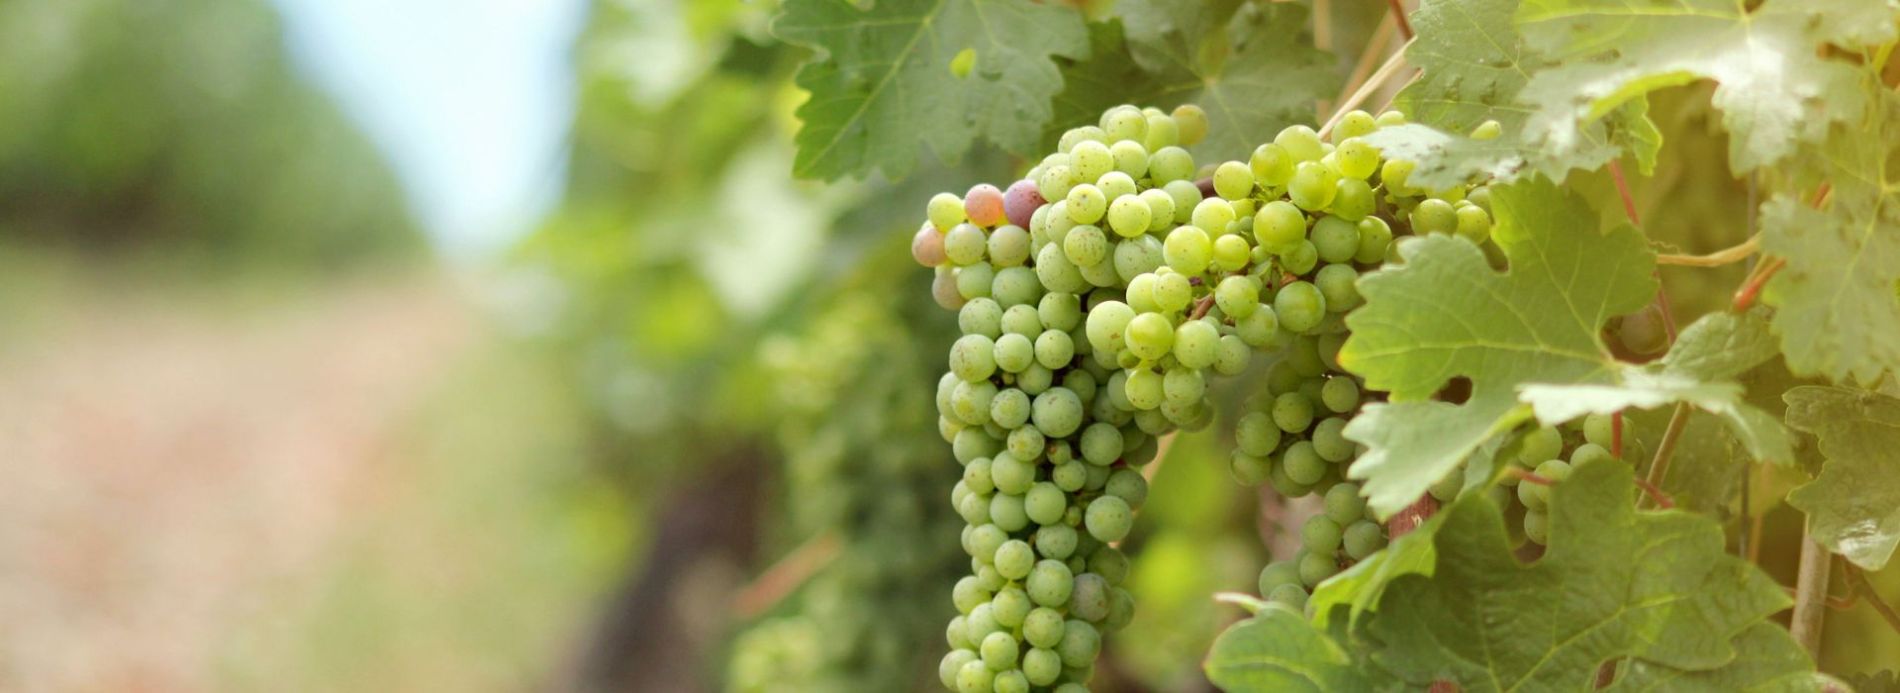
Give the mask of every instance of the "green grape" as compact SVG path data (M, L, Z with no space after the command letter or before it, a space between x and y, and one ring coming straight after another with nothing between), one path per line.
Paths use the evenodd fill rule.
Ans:
M1356 560L1363 560L1387 545L1387 537L1383 528L1373 521L1361 519L1348 525L1343 535L1343 545L1348 556Z
M1353 261L1363 264L1373 264L1383 261L1393 238L1389 225L1383 220L1373 216L1368 216L1357 224L1359 235L1359 246Z
M1328 263L1350 263L1359 248L1359 234L1357 226L1354 222L1330 215L1319 219L1312 227L1311 238L1321 260Z
M1136 196L1148 209L1150 220L1145 232L1159 232L1165 230L1172 225L1176 213L1174 198L1165 191L1157 189L1149 189L1141 192Z
M1003 335L993 342L993 360L997 368L1009 373L1019 373L1028 367L1034 360L1034 350L1033 343L1023 335L1011 333Z
M1331 555L1339 549L1342 536L1342 529L1340 524L1324 515L1315 515L1307 520L1301 528L1301 538L1303 547L1312 554Z
M967 219L963 201L954 194L945 192L937 194L930 199L927 206L927 217L933 227L939 229L949 229L962 223Z
M1034 345L1034 355L1037 363L1052 370L1063 368L1071 363L1075 354L1075 345L1069 333L1054 329L1043 331L1036 339Z
M1143 140L1148 148L1153 149L1178 144L1180 140L1179 126L1172 117L1162 114L1149 114L1148 119L1148 127L1146 136Z
M1129 370L1124 388L1126 397L1133 408L1144 411L1157 409L1165 398L1164 385L1162 376L1147 368Z
M1111 171L1096 180L1096 185L1109 200L1126 195L1133 195L1138 193L1139 189L1134 179L1125 173L1118 171Z
M1042 286L1033 269L1027 267L1018 266L1003 268L995 273L990 283L989 295L1001 305L1010 306L1027 305L1039 299L1043 292ZM972 267L964 270L976 269Z
M1117 235L1126 238L1136 237L1146 233L1153 218L1153 211L1138 195L1124 195L1115 199L1109 206L1107 216L1108 224Z
M1434 198L1430 198L1422 201L1413 209L1409 217L1414 233L1421 235L1440 233L1452 233L1457 227L1457 215L1449 202Z
M1108 146L1098 141L1084 141L1079 143L1069 152L1070 160L1070 168L1079 179L1085 181L1093 181L1114 168L1115 160Z
M1350 264L1329 264L1319 270L1315 276L1314 283L1323 297L1325 305L1330 312L1343 313L1357 307L1363 302L1355 283L1359 276L1358 270Z
M1305 215L1297 206L1282 200L1275 200L1262 205L1254 218L1254 233L1260 244L1275 253L1283 255L1295 248L1305 239L1307 229Z
M1132 107L1118 108L1105 112L1101 125L1110 141L1134 140L1139 141L1145 139L1147 128L1147 117L1139 110Z
M982 229L971 224L963 223L955 226L945 235L943 242L945 255L952 264L962 266L973 265L984 260L988 241Z
M1035 547L1040 555L1049 558L1061 560L1071 555L1077 549L1077 531L1067 524L1049 523L1042 526L1037 532L1035 538ZM1080 462L1071 462L1070 465L1080 465ZM1078 466L1074 468L1080 471L1082 467Z
M1135 311L1126 304L1114 300L1099 305L1087 313L1086 332L1089 342L1095 350L1111 353L1120 351L1124 345L1124 333L1136 315Z
M1067 331L1074 330L1081 322L1082 315L1079 297L1070 293L1047 293L1040 299L1037 310L1038 317L1046 328Z
M1470 138L1476 140L1490 140L1498 138L1502 133L1502 125L1496 120L1486 120L1474 128L1470 134Z
M1140 275L1153 272L1162 266L1165 258L1161 241L1151 235L1144 235L1137 238L1122 240L1116 243L1113 260L1117 275L1124 281L1131 281Z
M1052 525L1060 522L1067 506L1067 495L1051 481L1035 482L1025 496L1025 510L1030 520L1039 525ZM1027 566L1022 573L1027 575Z
M1277 587L1265 596L1270 603L1281 605L1299 611L1305 608L1310 595L1302 586L1294 584L1285 584Z
M1614 435L1613 416L1609 414L1590 414L1583 422L1584 435L1587 442L1608 449L1612 446Z
M1348 377L1335 377L1327 380L1321 390L1321 403L1326 409L1338 413L1348 413L1355 409L1359 403L1360 391L1355 381Z
M1376 196L1370 185L1363 180L1353 179L1341 179L1336 185L1335 196L1330 209L1334 215L1354 222L1369 218L1376 208Z
M1106 212L1109 199L1102 190L1095 185L1087 183L1082 183L1072 187L1065 199L1070 220L1079 225L1095 224L1102 219Z
M1316 247L1310 240L1302 240L1289 252L1284 254L1281 259L1282 268L1288 272L1297 275L1309 274L1318 263L1318 252Z
M1155 291L1160 279L1160 275L1153 273L1145 273L1133 277L1129 282L1125 291L1130 307L1139 314L1156 313L1162 310L1155 296Z
M1232 272L1240 270L1247 265L1251 258L1252 249L1248 242L1240 236L1230 234L1217 237L1214 241L1211 262L1215 268L1223 272Z
M1193 104L1183 104L1172 110L1171 115L1177 125L1180 144L1184 146L1193 146L1203 140L1208 131L1209 124L1205 110Z
M1150 179L1160 185L1175 181L1180 181L1190 179L1194 172L1194 162L1192 157L1184 148L1174 146L1157 149L1150 155L1148 170Z
M1173 343L1174 327L1167 317L1159 313L1144 313L1134 317L1126 329L1126 341L1128 349L1141 359L1151 361L1158 360L1169 353Z
M1573 450L1569 459L1572 466L1580 466L1589 462L1611 460L1616 459L1608 449L1602 446L1590 443L1586 443Z
M993 671L1005 671L1015 666L1019 652L1019 644L1013 636L1006 632L994 632L985 637L980 646L980 651L984 664Z
M986 380L996 369L994 357L994 342L989 338L980 334L969 334L958 339L952 346L949 361L949 370L968 383Z
M1019 389L1009 388L998 392L988 401L989 421L1006 429L1014 429L1023 425L1029 418L1031 406L1029 396ZM1014 337L1020 337L1020 335L1008 335Z
M1060 658L1052 649L1034 648L1024 654L1021 670L1028 684L1034 686L1050 686L1062 675L1062 666Z
M957 503L956 511L966 522L971 524L988 523L991 519L988 513L990 502L989 497L975 494L970 494Z
M960 330L967 335L979 335L992 339L1001 336L1001 319L1004 312L997 302L989 298L978 298L968 302L959 310L958 321Z
M1235 435L1238 448L1250 455L1258 457L1265 457L1271 454L1278 446L1282 438L1282 431L1267 413L1255 411L1242 416L1237 422Z
M1175 331L1172 352L1181 365L1187 368L1199 370L1212 366L1216 360L1220 335L1218 329L1212 324L1203 320L1193 320L1182 323Z
M1382 128L1405 124L1407 121L1403 113L1396 111L1385 111L1378 115L1376 119L1377 126Z
M1002 332L1018 334L1033 338L1039 335L1044 329L1039 315L1035 307L1027 304L1016 304L1003 311L998 323Z
M1416 168L1416 162L1405 160L1387 160L1382 167L1380 175L1381 181L1384 186L1391 194L1401 196L1411 196L1416 195L1422 191L1408 185L1409 176Z
M1067 130L1060 139L1057 150L1064 153L1072 152L1073 147L1083 141L1102 141L1106 139L1106 135L1101 128L1091 125L1087 125Z
M1619 321L1619 340L1625 348L1632 352L1645 355L1657 353L1666 349L1669 344L1669 337L1660 310L1653 302L1636 313L1623 316Z
M959 673L964 666L973 662L981 665L978 654L970 649L958 648L950 651L940 662L938 672L940 681L948 690L959 690Z
M1285 185L1291 180L1296 161L1284 148L1276 144L1263 144L1256 148L1250 157L1249 164L1250 170L1259 184L1270 187L1280 187Z
M993 693L994 672L984 662L979 659L965 664L959 669L956 680L956 692L961 693Z
M992 684L992 693L1029 693L1029 684L1023 671L1012 669L997 673Z
M1164 258L1168 266L1186 275L1197 275L1203 272L1212 261L1212 241L1204 230L1191 225L1178 227L1169 233L1164 243Z
M1145 146L1141 143L1133 141L1122 141L1116 143L1109 148L1113 157L1113 170L1121 171L1136 179L1146 177L1150 164L1150 148ZM1165 145L1153 147L1158 149Z
M1223 335L1218 345L1216 357L1213 367L1216 372L1225 375L1237 375L1247 369L1252 357L1252 351L1248 344L1241 338L1235 335Z
M1294 480L1286 471L1286 465L1282 463L1271 467L1269 474L1269 484L1274 491L1285 498L1296 498L1303 497L1312 492L1314 486ZM1319 476L1324 476L1323 463L1320 464Z
M1323 156L1324 152L1320 138L1312 128L1302 125L1293 125L1284 129L1275 136L1274 143L1283 149L1297 161L1303 162L1316 161Z
M1462 489L1465 475L1461 472L1447 474L1428 488L1428 493L1435 499L1442 502L1448 502L1456 498Z
M1072 460L1062 464L1055 465L1051 472L1051 481L1066 492L1074 492L1079 490L1085 485L1088 473L1083 463Z
M1083 432L1080 442L1080 448L1083 459L1092 464L1105 466L1114 463L1123 453L1123 442L1122 433L1114 426L1101 421L1090 425Z
M1274 308L1264 305L1259 305L1245 317L1238 320L1236 327L1237 337L1247 346L1262 347L1271 342L1278 334L1280 325L1278 316Z
M1026 591L1033 601L1041 606L1057 609L1066 606L1071 594L1074 574L1062 560L1045 559L1036 563L1024 583ZM1026 630L1036 616L1033 610L1025 626Z
M1002 450L991 459L990 473L993 485L999 492L1019 495L1027 492L1033 485L1036 473L1035 465L1025 460L1020 459Z
M996 592L991 601L992 617L1004 628L1014 629L1020 626L1033 606L1023 589L1013 585L1009 585Z
M1366 135L1376 130L1378 126L1373 116L1362 110L1353 110L1344 115L1335 126L1332 132L1333 140L1341 142Z
M1337 417L1323 419L1314 429L1311 440L1315 450L1321 458L1333 463L1342 463L1352 459L1357 453L1356 445L1343 437L1343 430L1347 423L1346 419Z
M1117 541L1126 536L1132 525L1132 511L1126 501L1114 496L1102 496L1090 501L1085 511L1085 525L1090 535L1103 542Z
M1051 370L1035 364L1016 376L1018 388L1033 397L1042 393L1050 387L1053 376Z
M1214 189L1220 197L1230 200L1237 200L1249 197L1255 184L1254 176L1248 165L1233 161L1227 161L1217 167L1213 176Z
M1301 581L1308 589L1316 586L1339 571L1335 558L1331 553L1321 553L1303 552L1298 561L1298 567Z
M953 588L952 599L953 603L960 613L968 615L977 605L987 603L991 600L992 594L980 586L977 578L973 576L967 576L960 579Z
M1218 233L1224 230L1235 220L1236 216L1233 204L1226 200L1216 197L1201 200L1191 212L1191 224L1195 226L1213 233Z
M1456 208L1455 213L1456 218L1455 233L1459 236L1475 243L1482 244L1489 238L1492 225L1492 221L1488 213L1483 209L1475 205L1468 205Z
M1168 181L1162 188L1174 202L1175 214L1173 218L1174 223L1188 223L1193 208L1204 198L1198 186L1191 180L1187 180L1184 175L1184 179Z
M1355 136L1341 141L1334 153L1336 164L1341 175L1345 178L1364 181L1380 169L1380 153L1377 148Z
M1047 649L1055 647L1061 640L1064 632L1064 621L1061 614L1056 609L1066 604L1069 592L1063 591L1062 604L1052 605L1036 600L1044 606L1031 609L1022 626L1023 638L1032 646L1039 649ZM1060 561L1046 560L1038 564L1039 570L1045 562L1060 565ZM1067 566L1062 566L1062 574L1068 574ZM1033 585L1030 594L1035 601ZM1069 581L1065 579L1064 584L1068 585Z
M1298 561L1294 560L1274 561L1263 568L1259 575L1257 584L1259 591L1262 595L1270 594L1276 589L1285 585L1301 585L1302 581Z
M1322 210L1330 206L1337 192L1338 175L1319 161L1304 161L1295 167L1294 175L1287 188L1288 198L1301 209L1312 211Z
M1156 276L1151 292L1153 301L1156 307L1165 312L1174 313L1184 310L1193 302L1193 287L1187 276L1179 273L1170 273Z
M1289 479L1299 484L1309 486L1317 483L1326 473L1328 463L1319 456L1310 442L1302 440L1294 442L1282 453L1281 463Z
M1359 487L1354 483L1342 482L1327 490L1323 498L1324 515L1339 525L1348 527L1362 518L1366 507L1365 501L1359 494Z
M1011 432L1007 439L1006 449L1019 460L1034 461L1041 456L1045 438L1040 432L1032 426L1022 426Z
M1518 460L1525 466L1534 466L1547 460L1556 458L1561 452L1563 445L1561 434L1554 428L1546 427L1538 427L1530 430L1524 436L1518 452Z
M1253 314L1259 307L1259 285L1256 279L1245 276L1231 276L1224 279L1217 285L1214 293L1216 304L1224 314L1237 320L1243 320Z
M1088 621L1099 621L1106 617L1109 604L1109 585L1101 576L1091 573L1083 573L1077 576L1068 607L1069 615Z
M1164 373L1163 382L1164 401L1176 407L1188 407L1199 402L1205 393L1205 381L1199 370L1187 368L1171 368Z
M1029 233L1020 227L1012 225L1005 225L997 228L992 232L987 242L988 256L993 264L1006 267L1021 265L1026 262L1029 256L1031 241Z
M1310 336L1302 336L1291 343L1285 353L1288 364L1303 378L1318 378L1324 375L1327 367L1320 353L1319 340Z
M992 459L988 458L980 458L966 465L962 480L967 491L986 494L994 491L994 485L991 476Z
M1549 516L1544 512L1532 510L1525 513L1523 519L1523 528L1525 536L1531 541L1541 545L1548 544Z
M1077 267L1097 265L1107 258L1110 249L1107 237L1098 227L1091 225L1078 225L1070 230L1062 240L1062 248L1065 257Z
M1048 290L1069 293L1077 293L1087 289L1090 285L1074 264L1068 260L1059 244L1046 245L1038 254L1035 270L1038 279Z
M1236 449L1232 454L1230 460L1230 472L1238 483L1249 486L1256 486L1266 481L1270 474L1269 463L1264 457L1252 455Z
M1032 420L1038 429L1047 436L1055 438L1065 438L1077 430L1082 422L1084 411L1080 398L1073 392L1063 387L1054 387L1036 396L1032 405Z
M1295 281L1281 288L1275 296L1273 308L1281 326L1295 333L1304 333L1318 326L1327 311L1326 300L1320 289L1310 283L1302 281Z

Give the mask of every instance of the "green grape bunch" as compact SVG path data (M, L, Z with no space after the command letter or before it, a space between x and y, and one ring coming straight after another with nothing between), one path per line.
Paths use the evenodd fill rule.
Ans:
M1107 110L1097 124L1067 130L1051 153L1005 189L986 184L933 197L912 243L913 259L935 271L931 292L938 305L957 312L960 331L937 391L940 430L964 470L950 500L967 524L961 536L972 570L956 584L940 678L947 689L963 691L1085 690L1104 636L1129 623L1134 600L1121 585L1129 562L1118 548L1149 491L1141 468L1154 460L1162 437L1211 426L1210 378L1247 372L1255 353L1275 354L1265 388L1237 423L1232 473L1242 483L1269 483L1283 495L1324 494L1328 510L1301 529L1307 548L1295 561L1273 564L1262 574L1262 593L1296 608L1315 584L1384 545L1386 537L1343 472L1361 450L1342 433L1368 392L1335 358L1346 336L1344 315L1363 302L1354 284L1361 273L1396 259L1395 235L1447 232L1483 245L1491 227L1481 190L1424 191L1405 185L1409 164L1385 160L1361 136L1404 119L1355 111L1343 117L1329 142L1308 126L1289 126L1247 159L1201 168L1187 149L1208 133L1205 113L1188 104L1170 113L1124 105Z

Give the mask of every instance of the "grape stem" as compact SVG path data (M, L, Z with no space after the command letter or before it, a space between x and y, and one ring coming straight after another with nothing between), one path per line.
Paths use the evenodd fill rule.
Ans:
M1756 234L1743 243L1705 255L1659 254L1656 259L1657 265L1700 267L1718 267L1745 260L1760 251L1760 235Z
M1900 614L1882 599L1860 569L1850 564L1843 564L1844 574L1852 591L1850 598L1864 598L1889 626L1897 632L1900 632Z
M1670 420L1644 479L1643 484L1659 489L1666 474L1670 460L1686 426L1691 409L1687 403L1678 403Z
M1795 587L1795 601L1790 627L1791 636L1812 656L1818 657L1823 622L1825 613L1826 595L1832 555L1804 529L1797 580Z
M1506 470L1507 475L1515 477L1522 481L1548 487L1554 483L1552 480L1537 474L1515 466L1509 466Z
M1403 0L1388 0L1388 4L1390 8L1390 16L1395 18L1400 32L1408 41L1414 36L1414 32L1407 18Z
M835 532L828 531L813 537L797 547L770 567L756 579L738 592L732 603L733 612L741 619L750 619L762 614L796 590L835 558L841 549L842 543Z

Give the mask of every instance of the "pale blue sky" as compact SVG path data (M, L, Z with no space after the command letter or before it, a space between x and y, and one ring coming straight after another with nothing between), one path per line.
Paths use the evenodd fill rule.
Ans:
M569 65L571 40L585 19L586 0L273 0L283 14L292 57L320 86L330 91L387 155L406 188L413 209L446 256L463 262L482 259L524 234L556 198L563 182L566 137L573 106L573 75Z

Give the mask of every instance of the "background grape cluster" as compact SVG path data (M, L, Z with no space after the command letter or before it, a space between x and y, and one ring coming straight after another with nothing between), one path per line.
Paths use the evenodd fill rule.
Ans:
M1367 394L1335 358L1346 337L1345 314L1363 302L1354 285L1361 272L1395 259L1394 234L1445 233L1486 244L1491 224L1482 189L1422 190L1406 185L1411 163L1385 160L1361 136L1404 119L1355 111L1343 117L1329 142L1309 127L1293 125L1240 161L1200 168L1186 149L1206 135L1206 116L1191 104L1169 113L1123 105L1104 112L1098 124L1068 130L1052 153L1005 189L985 184L932 198L912 243L913 258L936 271L931 293L940 306L957 311L960 330L937 393L941 432L965 470L950 499L967 524L961 537L972 571L957 583L940 676L945 687L960 691L1068 690L1086 685L1103 635L1128 623L1133 600L1121 586L1128 559L1116 548L1149 491L1142 471L1172 431L1205 429L1214 420L1208 373L1232 376L1247 371L1257 351L1277 355L1267 372L1267 389L1237 421L1233 476L1246 484L1269 482L1286 497L1323 493L1327 511L1305 523L1301 555L1270 565L1260 576L1263 595L1298 608L1316 583L1383 546L1387 537L1343 472L1360 451L1342 432Z

